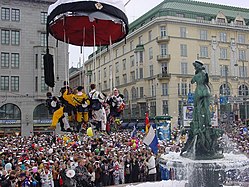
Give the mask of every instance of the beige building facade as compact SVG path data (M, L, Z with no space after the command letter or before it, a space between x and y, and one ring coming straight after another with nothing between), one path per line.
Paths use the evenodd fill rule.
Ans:
M209 76L212 99L212 103L217 106L220 120L226 120L229 115L234 117L243 119L248 118L249 108L248 94L249 88L248 68L249 46L249 10L247 9L207 3L190 1L174 0L165 1L160 4L130 24L130 30L126 39L107 48L103 47L98 49L96 53L90 55L84 66L85 86L88 87L92 83L96 83L99 90L108 94L116 86L125 97L127 106L123 117L127 119L144 118L146 110L150 112L150 116L169 115L173 117L173 125L182 122L183 114L182 109L184 105L191 105L188 94L194 92L195 86L190 83L191 79L194 74L194 69L192 63L196 60L203 62Z
M57 96L68 72L68 45L60 41L56 46L56 40L51 36L49 36L49 48L50 52L53 56L54 61L55 79L56 86L52 89L47 87L44 81L44 75L43 56L46 52L46 23L48 6L56 0L42 0L38 1L22 0L0 0L0 7L0 53L1 57L0 60L1 65L0 70L0 128L1 134L11 134L16 133L25 136L38 132L44 132L51 122L51 116L48 115L48 111L44 104L46 99L46 93L50 91Z

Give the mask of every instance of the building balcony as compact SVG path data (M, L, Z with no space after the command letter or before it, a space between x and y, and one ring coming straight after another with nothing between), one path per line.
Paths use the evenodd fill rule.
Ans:
M157 57L157 61L161 62L159 61L165 61L170 60L171 57L170 54L165 54L167 55L158 55Z
M165 73L159 73L161 74L157 74L157 79L160 80L169 80L171 78L171 74Z
M158 43L169 42L170 38L169 36L160 36L156 38L157 42Z

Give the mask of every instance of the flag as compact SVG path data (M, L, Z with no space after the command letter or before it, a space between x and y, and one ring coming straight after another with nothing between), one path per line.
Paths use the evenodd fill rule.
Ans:
M149 120L149 116L148 112L146 112L145 123L145 130L146 134L148 134L150 126Z
M137 131L136 126L135 128L135 124L134 127L131 133L131 138L132 138L136 137Z
M158 140L154 130L152 126L150 126L148 134L146 135L143 141L145 144L151 148L153 153L156 154L157 154L158 150Z

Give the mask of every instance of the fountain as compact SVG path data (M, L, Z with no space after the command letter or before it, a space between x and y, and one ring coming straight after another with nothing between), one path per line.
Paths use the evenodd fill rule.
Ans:
M193 64L195 70L195 74L191 81L192 84L196 83L196 86L194 98L194 104L193 119L190 124L190 128L188 132L188 137L187 141L182 149L180 154L176 153L170 153L163 156L161 161L161 165L165 165L168 167L174 168L175 178L177 180L183 180L187 182L186 187L221 187L227 179L226 178L226 174L230 171L236 171L238 168L243 170L244 169L249 168L249 160L244 154L230 154L224 153L224 151L220 145L218 140L223 136L223 130L211 126L211 118L209 106L210 104L210 89L208 85L209 81L209 78L202 63L196 60Z

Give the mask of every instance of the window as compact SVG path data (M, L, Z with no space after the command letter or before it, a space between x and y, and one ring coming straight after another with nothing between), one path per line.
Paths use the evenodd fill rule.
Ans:
M187 63L186 62L182 62L181 65L181 74L187 74Z
M41 21L40 19L41 23L42 24L46 24L47 20L47 12L41 12Z
M220 48L220 59L227 59L227 49L225 48Z
M156 96L156 87L152 82L151 89L151 96Z
M238 43L245 44L245 35L243 34L238 34Z
M117 58L119 54L119 52L117 48L115 52L115 57Z
M11 68L19 68L20 58L19 57L19 53L11 53Z
M20 10L18 9L12 9L11 12L11 20L17 22L21 21L20 20Z
M123 70L126 70L126 59L124 59L122 60L123 66Z
M148 33L148 40L149 42L152 41L152 33L151 29Z
M35 92L38 92L38 77L36 75L35 80Z
M107 70L108 69L104 68L104 77L108 76L107 75Z
M153 59L153 48L151 46L149 49L149 58L150 60Z
M19 91L19 77L17 76L11 76L11 91Z
M132 68L135 64L134 55L133 55L131 56L130 57L130 62Z
M166 26L161 26L160 29L160 36L161 38L166 37Z
M167 63L162 63L161 68L162 66L162 74L167 74L168 72L168 70Z
M2 52L1 55L1 68L9 68L9 53Z
M7 76L1 76L1 90L5 91L9 91L9 77Z
M166 56L167 54L167 45L165 44L161 44L160 47L160 52L161 56Z
M136 91L135 87L132 87L131 92L131 96L132 98L130 99L135 100L137 98Z
M143 63L143 56L144 52L142 51L138 51L137 54L137 59L139 63Z
M41 92L43 92L48 91L48 87L45 83L45 77L42 76L41 79Z
M176 17L180 17L183 18L184 16L184 14L180 13L176 13Z
M236 25L244 25L244 22L239 20L236 20Z
M115 66L116 72L117 74L119 71L119 62L116 62Z
M185 38L186 38L186 27L180 27L180 37Z
M207 58L208 56L208 47L206 46L200 46L200 57L204 57Z
M12 30L11 33L11 44L14 45L20 45L20 31L18 31Z
M187 95L187 83L181 83L181 95L185 95L183 96Z
M2 29L1 32L1 44L8 45L9 45L10 41L10 32L11 31L7 30Z
M239 86L239 96L248 96L249 95L249 91L247 86L243 84L244 85Z
M220 35L220 41L223 42L227 42L227 33L225 32L221 32Z
M163 115L167 115L169 111L168 100L163 100L162 106L163 110Z
M38 69L38 54L35 54L35 69Z
M207 30L200 30L200 39L203 40L207 40L208 37L207 34L208 33Z
M130 50L133 50L134 48L133 39L130 43Z
M228 66L226 65L220 65L220 72L221 76L225 77L227 75L228 71Z
M239 66L239 77L243 77L241 78L247 77L247 67L242 68L244 67L243 66Z
M108 88L107 83L107 81L104 81L104 89L107 89Z
M10 9L8 8L2 7L1 10L1 20L9 21L10 19Z
M47 45L46 40L46 33L41 33L40 38L40 45L42 46L46 46Z
M153 65L150 65L149 68L149 75L151 78L154 74L153 73Z
M126 84L127 82L127 74L123 74L123 83Z
M115 78L116 86L119 86L120 85L120 81L119 76Z
M224 84L220 86L220 95L230 95L230 87L226 84Z
M246 51L244 50L239 50L239 60L241 61L245 61L246 59Z
M226 22L225 18L217 18L217 22L220 23L226 23Z
M143 68L139 68L139 78L142 79L143 77Z
M168 94L168 83L162 83L162 94L163 96L167 96Z
M143 37L141 35L139 38L138 44L141 45L143 44Z
M133 71L130 73L131 81L132 82L136 81L135 80L135 71Z
M180 90L180 83L178 83L178 95L179 97L181 93Z
M154 102L150 102L150 116L156 116L156 107L157 109L156 105L156 101L152 101Z
M122 51L123 55L126 53L125 46L124 44L122 47Z
M204 67L206 72L209 73L209 64L203 64L203 68Z
M142 87L139 88L140 94L140 98L143 98L144 96L144 88Z
M182 57L187 57L187 45L185 44L180 44L181 56Z

